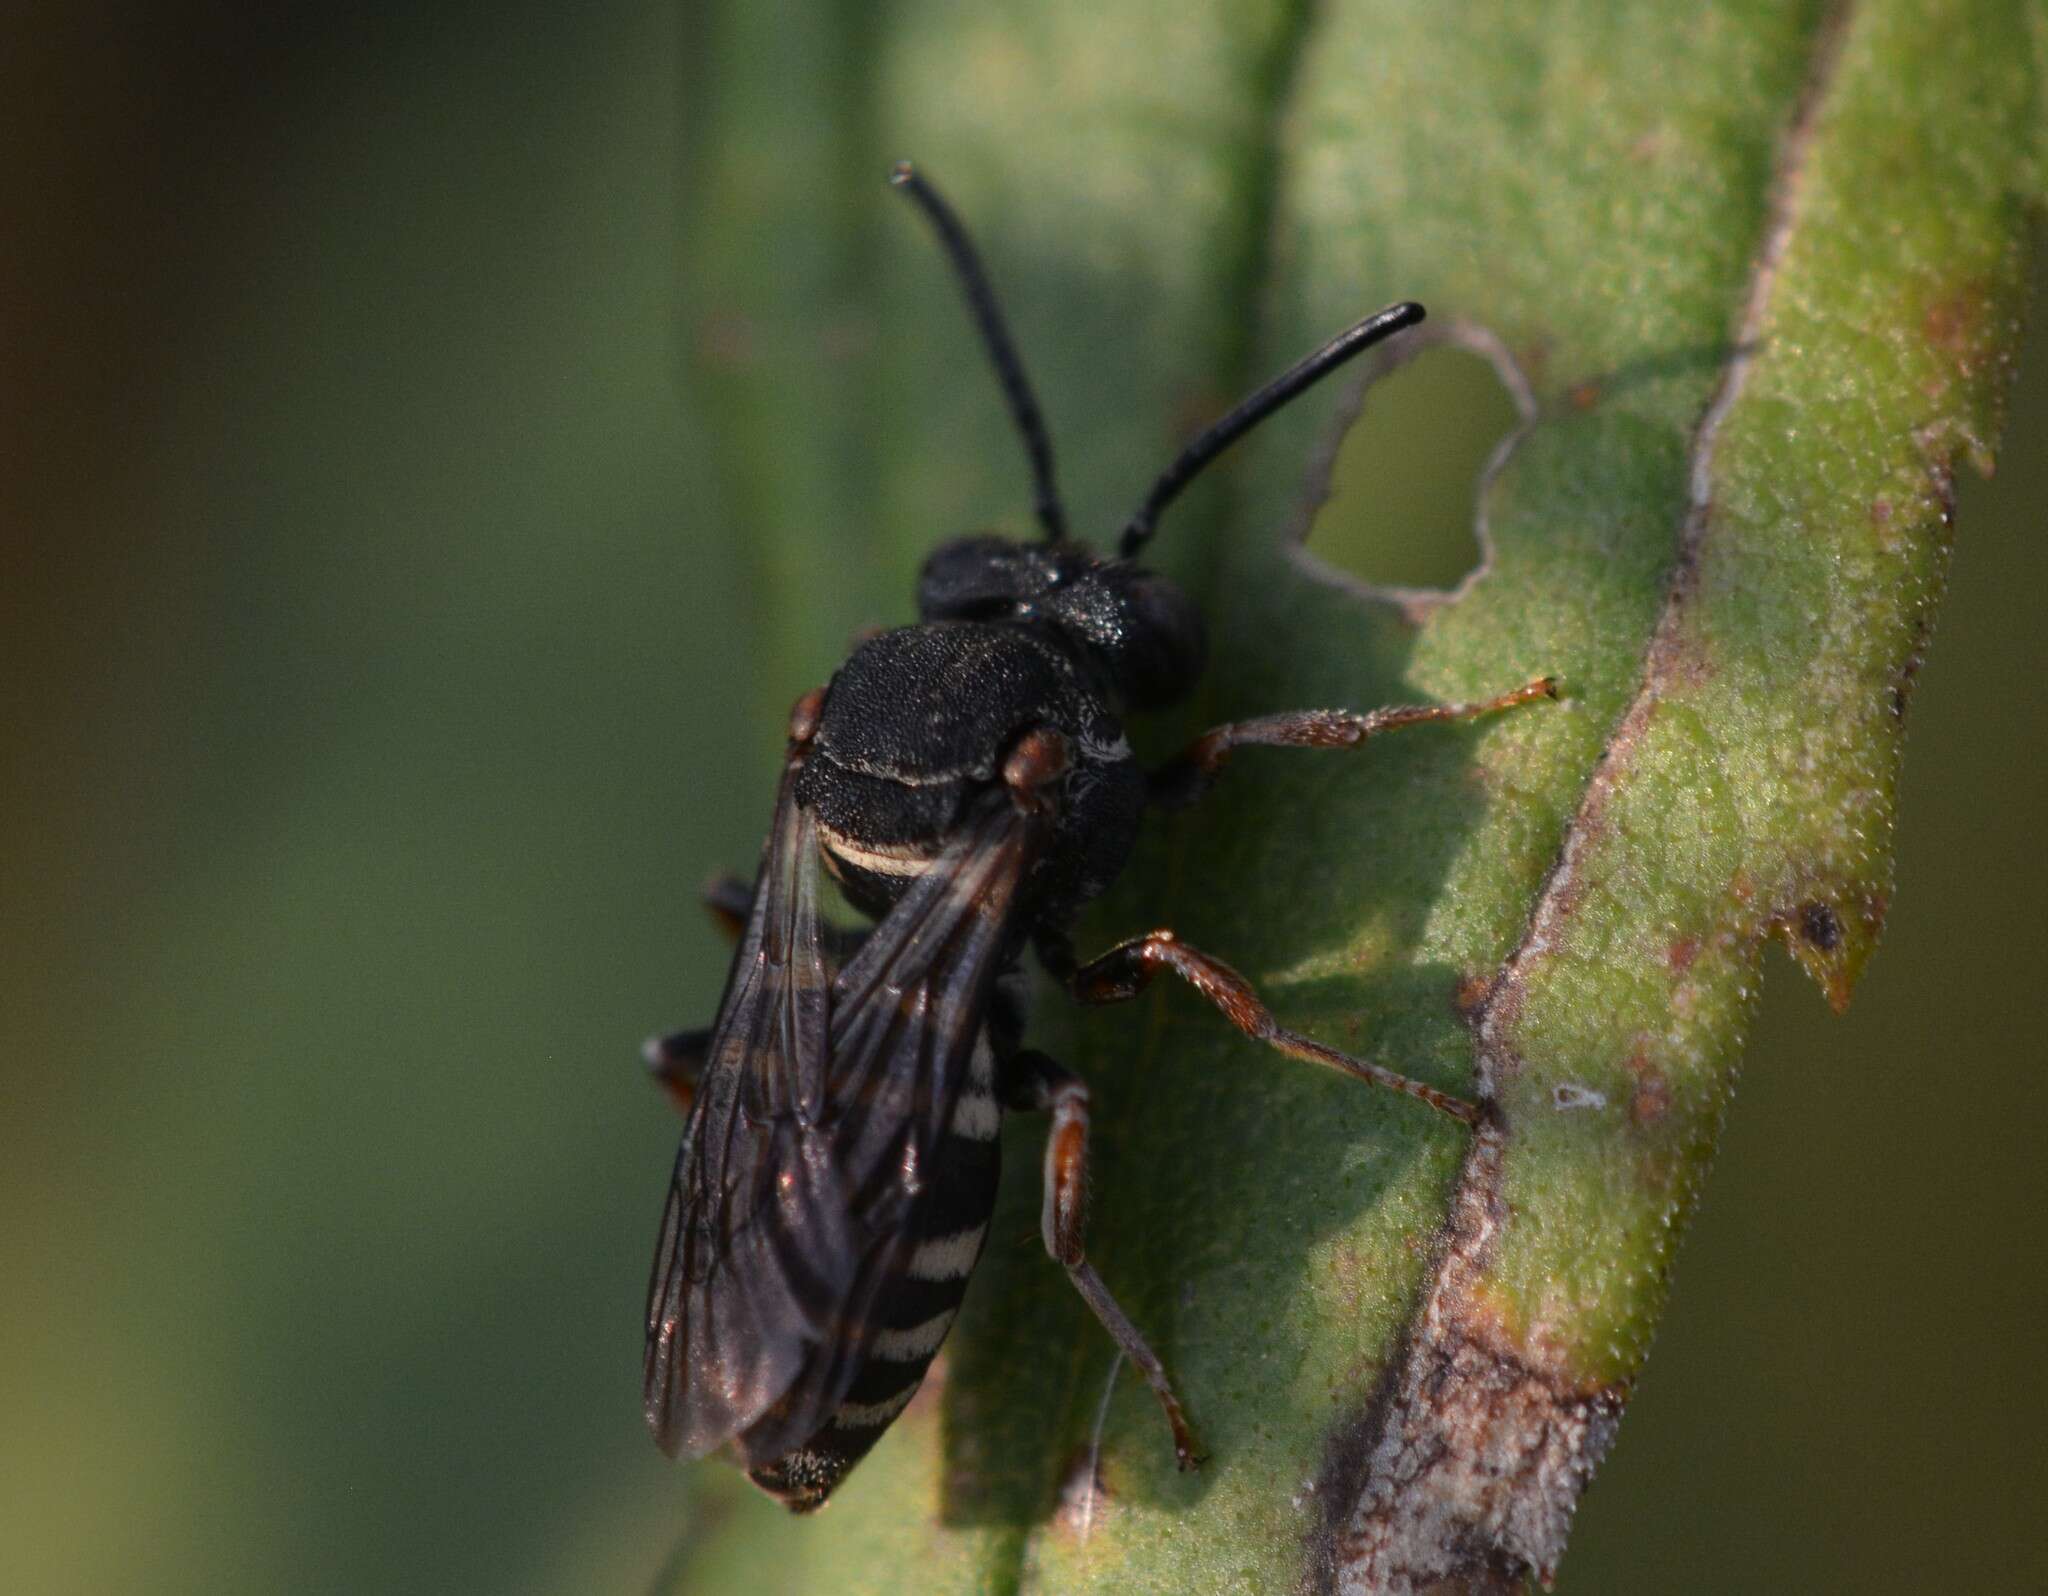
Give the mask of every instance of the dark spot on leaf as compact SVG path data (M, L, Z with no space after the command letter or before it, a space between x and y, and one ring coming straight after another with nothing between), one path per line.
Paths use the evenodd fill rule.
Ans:
M1697 937L1686 936L1674 940L1667 949L1667 962L1674 973L1683 974L1697 957L1701 944Z
M1469 1023L1477 1020L1492 988L1492 976L1481 973L1467 973L1460 978L1453 992L1453 1005L1457 1013Z
M1870 518L1875 525L1884 526L1890 522L1893 512L1893 508L1888 498L1877 498L1870 506Z
M1661 1072L1644 1064L1630 1097L1628 1110L1631 1121L1638 1126L1654 1124L1665 1116L1671 1106L1671 1093L1668 1080Z
M1823 952L1832 952L1841 945L1842 927L1834 909L1824 901L1814 901L1803 905L1799 913L1799 933L1806 941Z
M1913 638L1908 654L1896 672L1889 696L1890 708L1895 719L1902 721L1929 642L1933 621L1932 605L1922 605L1915 616Z
M1982 363L1997 352L1997 332L1993 319L1992 285L1980 279L1963 285L1956 292L1930 305L1922 316L1922 331L1929 344L1953 361L1958 375L1967 378L1973 375Z
M1586 411L1597 405L1602 396L1602 386L1598 381L1589 379L1576 384L1568 390L1566 397L1569 404L1577 410Z

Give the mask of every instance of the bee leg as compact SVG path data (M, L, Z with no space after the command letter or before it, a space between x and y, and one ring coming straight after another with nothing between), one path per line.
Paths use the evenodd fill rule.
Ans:
M642 1046L643 1063L686 1118L691 1110L697 1084L703 1072L712 1032L707 1028L680 1031L649 1038ZM735 874L728 873L707 881L700 898L717 925L731 940L737 940L744 930L753 899L753 886Z
M1185 807L1205 795L1236 747L1247 745L1316 748L1353 748L1382 732L1406 725L1477 718L1541 698L1557 698L1559 689L1555 678L1544 677L1492 699L1442 705L1389 707L1362 714L1346 710L1320 709L1282 713L1221 725L1203 734L1172 760L1147 776L1150 801L1167 808Z
M1219 960L1185 944L1168 928L1126 941L1085 965L1076 964L1070 942L1060 933L1042 933L1037 942L1040 958L1051 974L1065 982L1076 1001L1093 1006L1137 997L1162 969L1181 977L1247 1036L1285 1053L1417 1099L1469 1126L1477 1124L1481 1111L1473 1103L1371 1062L1340 1051L1280 1026L1243 976Z
M701 900L720 930L730 939L736 941L742 934L751 911L754 894L753 885L736 874L727 873L707 881L702 891Z
M680 1112L687 1116L691 1109L697 1084L703 1073L712 1033L707 1027L649 1038L642 1046L642 1056L647 1068L676 1104Z
M1088 1262L1085 1253L1089 1094L1084 1081L1042 1053L1025 1049L1004 1063L1003 1094L1009 1108L1050 1112L1053 1118L1045 1152L1042 1232L1047 1251L1065 1268L1077 1289L1125 1355L1141 1371L1160 1402L1172 1432L1178 1467L1187 1471L1200 1465L1202 1454L1161 1362Z

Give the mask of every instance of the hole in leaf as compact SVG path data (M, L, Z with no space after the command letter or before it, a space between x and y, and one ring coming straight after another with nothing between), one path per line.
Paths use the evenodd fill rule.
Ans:
M1475 531L1479 478L1491 453L1522 420L1513 398L1488 359L1459 347L1439 343L1372 384L1358 418L1340 442L1331 476L1329 500L1318 511L1309 532L1308 548L1320 561L1368 584L1451 589L1476 567L1481 555Z

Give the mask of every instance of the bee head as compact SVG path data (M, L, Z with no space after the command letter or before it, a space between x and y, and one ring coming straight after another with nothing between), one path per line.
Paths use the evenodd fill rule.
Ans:
M918 607L923 621L1007 622L1047 628L1086 659L1128 710L1152 710L1185 696L1206 664L1206 632L1200 613L1184 592L1167 578L1127 560L1106 559L1075 542L1019 543L987 533L947 541L928 557L918 579Z

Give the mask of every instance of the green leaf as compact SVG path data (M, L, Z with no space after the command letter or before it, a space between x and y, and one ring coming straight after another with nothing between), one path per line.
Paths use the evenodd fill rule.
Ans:
M1200 1475L1177 1476L1159 1412L1035 1242L1039 1124L1010 1123L1004 1201L942 1373L818 1519L797 1522L708 1466L673 1588L923 1591L1491 1588L1489 1570L1548 1576L1646 1355L1675 1248L1709 1158L1772 933L1844 1004L1883 926L1902 722L1946 564L1952 461L1988 466L2018 331L2028 225L2040 193L2040 20L2019 3L1435 8L1134 2L1028 8L706 6L687 101L699 153L688 198L691 403L721 465L711 494L757 557L764 716L830 671L849 630L907 618L910 573L936 537L976 525L1028 531L1023 462L941 262L881 179L895 156L916 155L980 236L1053 422L1071 510L1104 539L1189 427L1325 334L1395 297L1428 303L1433 337L1492 361L1525 416L1480 483L1484 567L1453 594L1374 593L1336 568L1403 532L1373 514L1373 461L1336 445L1357 403L1324 393L1272 422L1170 516L1158 555L1209 607L1217 657L1194 707L1138 734L1155 755L1202 722L1282 708L1479 697L1554 671L1569 697L1476 726L1415 729L1354 754L1248 754L1202 809L1158 823L1124 881L1081 927L1083 949L1162 923L1243 969L1286 1022L1491 1105L1480 1135L1257 1049L1183 991L1078 1017L1049 996L1035 1036L1086 1073L1096 1094L1093 1258L1170 1366L1212 1457ZM1403 403L1401 373L1370 372L1372 415Z

